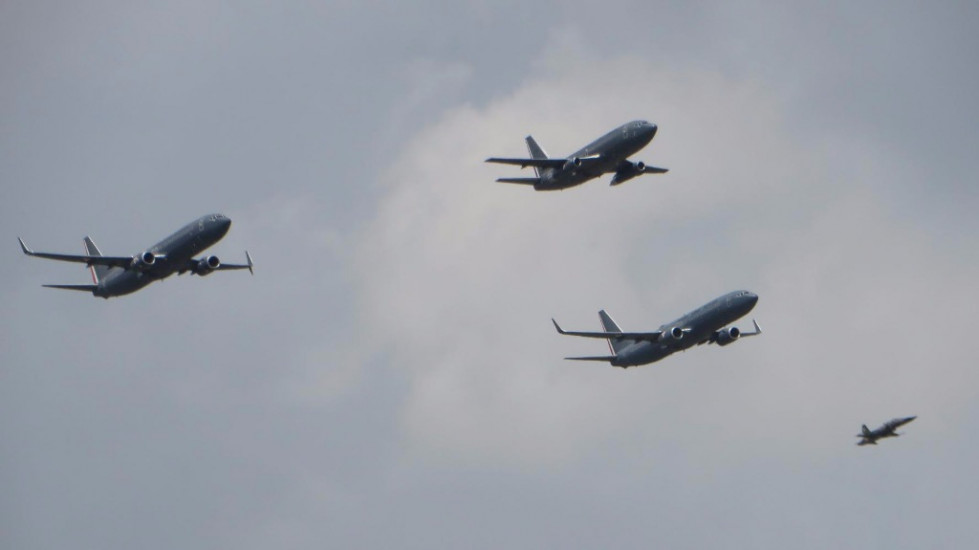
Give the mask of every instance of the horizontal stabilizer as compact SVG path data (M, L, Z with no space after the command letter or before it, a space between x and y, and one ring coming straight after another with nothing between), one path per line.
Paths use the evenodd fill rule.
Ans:
M65 285L47 284L42 286L47 288L51 288L71 290L93 292L98 288L97 285Z
M540 178L535 177L533 178L499 178L496 180L497 182L517 184L536 185L542 182Z
M565 357L566 360L587 361L599 361L610 362L616 358L615 356L586 356L582 357Z

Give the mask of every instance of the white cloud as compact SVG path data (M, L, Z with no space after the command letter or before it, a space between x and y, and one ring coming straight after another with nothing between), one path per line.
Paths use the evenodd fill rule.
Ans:
M746 286L758 272L755 266L728 266L734 252L753 244L724 236L743 233L736 212L755 203L795 175L795 166L814 164L781 132L777 102L751 82L730 81L716 74L662 70L628 57L592 63L586 75L575 65L548 66L513 93L484 107L465 105L449 110L434 124L412 138L383 181L386 190L376 217L362 236L358 266L365 322L377 336L376 344L390 348L396 365L407 372L411 387L402 418L409 441L418 453L491 463L537 464L576 455L624 428L621 420L650 412L639 380L650 381L651 372L615 372L600 364L562 363L562 355L600 352L603 344L558 338L547 319L554 314L574 326L593 321L595 310L606 306L636 324L659 324L730 288L726 272L737 271ZM517 170L481 163L489 155L523 155L521 135L531 131L552 154L567 154L618 123L644 117L660 124L659 137L636 157L674 170L665 176L648 176L611 190L605 178L565 192L539 194L528 188L494 183L494 178ZM718 239L737 249L716 255L698 253L699 248L712 249ZM610 382L625 398L615 399L595 386ZM665 251L649 246L651 237ZM710 231L695 228L701 220ZM675 359L662 368L677 368Z
M775 431L793 432L801 421L816 437L807 442L789 438L772 446L788 454L829 450L826 439L844 436L866 415L904 414L939 405L928 398L942 395L943 384L918 368L923 347L912 343L930 329L917 318L941 317L940 304L955 301L926 292L939 279L947 290L961 288L962 278L930 266L945 260L929 252L930 242L882 209L873 193L880 178L892 178L885 153L863 144L861 164L838 166L831 159L853 157L793 137L784 129L780 102L757 83L730 79L712 72L663 70L634 58L588 59L573 38L561 34L540 62L538 73L509 95L483 106L459 105L413 137L383 179L384 193L378 213L361 237L357 267L364 322L410 381L402 418L408 443L423 458L526 467L579 458L612 439L677 437L681 445L703 445L704 439L746 440L733 454L748 456ZM759 315L767 335L726 349L700 348L638 371L616 372L600 364L563 363L564 355L603 353L602 343L557 337L547 322L551 315L576 328L594 321L594 311L606 306L628 327L653 328L734 287L760 292ZM671 168L669 175L644 177L613 189L604 179L558 194L492 182L517 170L481 163L489 155L523 155L521 135L531 131L552 155L565 155L615 125L634 118L647 118L661 125L658 138L635 158ZM745 419L732 424L729 410L737 410ZM629 419L639 419L650 426L638 431ZM942 359L954 362L956 353L946 347ZM859 140L845 140L842 148L860 148ZM585 73L569 57L589 66Z

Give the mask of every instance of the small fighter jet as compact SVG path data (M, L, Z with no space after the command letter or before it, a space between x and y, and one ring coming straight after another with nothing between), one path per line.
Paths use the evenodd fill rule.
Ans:
M860 446L871 444L876 445L878 439L889 437L896 437L900 435L895 430L899 427L911 422L916 419L916 416L892 419L881 426L881 427L871 431L866 425L862 425L862 433L857 435L861 440L856 444Z

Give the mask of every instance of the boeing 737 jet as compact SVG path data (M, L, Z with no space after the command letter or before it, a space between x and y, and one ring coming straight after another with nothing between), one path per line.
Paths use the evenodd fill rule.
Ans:
M890 437L896 437L900 435L896 431L897 428L911 422L916 419L916 416L902 418L896 418L889 421L879 428L871 431L866 425L862 425L862 433L856 436L862 439L856 444L860 446L871 444L876 445L878 439Z
M586 337L607 339L611 354L606 356L566 357L570 360L609 362L613 366L625 368L652 363L680 351L705 343L715 343L720 346L727 346L742 337L762 334L758 324L753 320L754 332L742 332L736 326L726 326L750 312L758 301L758 295L748 291L734 291L717 298L672 322L661 326L658 330L647 332L623 332L604 309L598 312L605 332L588 332L564 331L553 318L552 321L559 334Z
M181 274L188 272L202 276L208 275L214 271L246 269L253 273L253 265L250 255L245 251L247 264L223 264L215 255L194 259L195 255L208 248L223 238L230 228L231 220L220 214L210 214L202 217L188 224L170 236L144 251L133 256L103 256L93 241L88 236L84 239L87 255L57 254L31 251L22 239L18 239L24 254L44 258L86 264L91 270L93 281L92 285L42 285L46 287L90 292L95 296L106 298L130 294L157 280L161 280L175 273Z
M642 162L632 162L626 159L647 145L657 133L657 125L645 121L637 120L625 124L615 129L566 158L549 158L533 137L528 135L526 139L531 158L489 158L485 162L508 164L535 168L536 178L498 178L498 182L532 185L538 191L561 190L578 185L607 173L614 173L610 184L615 186L642 174L667 172L667 169L649 166Z

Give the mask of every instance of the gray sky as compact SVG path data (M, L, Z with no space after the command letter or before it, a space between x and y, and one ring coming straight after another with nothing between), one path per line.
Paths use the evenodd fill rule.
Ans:
M766 2L725 3L575 2L126 3L6 2L0 4L0 230L8 238L8 259L0 268L0 546L7 548L401 548L723 548L930 547L965 547L979 538L975 439L967 436L979 422L973 338L979 262L975 152L979 147L977 7L970 3L840 2L809 7ZM235 220L230 234L211 250L225 261L241 261L246 247L258 263L256 274L167 279L129 297L107 301L40 288L40 283L84 283L83 268L21 257L15 236L42 250L77 252L88 234L109 254L134 254L201 214L214 210ZM597 327L596 310L606 307L625 328L651 329L730 289L757 291L764 336L724 348L699 349L630 371L563 362L564 355L601 353L603 343L559 337L548 322L552 315L573 329ZM639 117L660 124L656 141L635 157L672 170L609 189L606 178L566 192L541 194L491 181L519 171L481 162L488 155L524 155L522 136L531 133L555 156L570 152L618 124ZM904 437L870 449L854 447L859 424L918 414Z

